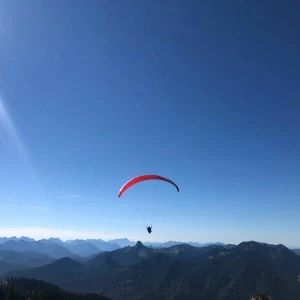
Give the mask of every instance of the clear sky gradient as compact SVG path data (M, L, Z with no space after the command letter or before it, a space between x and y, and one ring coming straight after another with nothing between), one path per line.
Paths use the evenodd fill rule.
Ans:
M300 246L300 38L300 1L191 1L57 0L46 1L2 0L0 7L0 235L27 235L33 237L59 236L64 239L96 237L106 239L124 237L134 240L151 241L165 241L169 240L238 243L247 239L290 246ZM145 182L131 188L119 199L116 194L124 182L137 175L150 173L159 174L174 180L180 187L179 194L173 186L162 182ZM148 235L144 225L153 224L153 235Z

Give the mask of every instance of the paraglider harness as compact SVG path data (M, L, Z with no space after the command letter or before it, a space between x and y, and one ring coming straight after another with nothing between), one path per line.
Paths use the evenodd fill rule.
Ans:
M152 225L150 226L146 226L146 228L149 234L151 234L152 230Z

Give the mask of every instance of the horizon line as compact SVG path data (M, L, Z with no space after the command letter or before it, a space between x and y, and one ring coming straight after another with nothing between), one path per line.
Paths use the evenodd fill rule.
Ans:
M165 241L152 241L131 240L125 237L121 238L115 238L106 240L99 238L90 238L82 239L84 238L66 239L62 239L58 237L56 237L50 236L52 237L38 239L33 237L27 236L22 236L0 236L0 239L11 239L15 238L20 239L25 238L33 240L37 242L39 241L53 239L58 239L64 242L79 240L87 241L90 240L100 240L109 243L112 241L119 240L123 240L127 239L129 242L136 243L141 242L142 244L144 243L153 244L176 243L187 244L192 243L196 243L205 246L220 244L223 245L233 245L238 246L239 244L253 242L261 244L273 245L277 246L282 245L286 247L291 250L300 248L300 246L297 246L289 247L285 245L280 243L278 244L273 244L265 242L261 242L253 240L245 241L235 244L230 243L214 242L205 242L205 243L189 241L171 241L173 240Z

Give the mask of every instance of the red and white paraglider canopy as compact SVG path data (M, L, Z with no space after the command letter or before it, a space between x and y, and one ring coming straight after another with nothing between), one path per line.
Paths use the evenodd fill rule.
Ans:
M161 180L169 183L173 185L174 185L178 192L179 192L179 187L172 181L171 180L161 176L157 175L140 175L142 176L138 176L131 179L122 186L118 194L118 197L120 197L127 189L136 184L143 181L150 180Z

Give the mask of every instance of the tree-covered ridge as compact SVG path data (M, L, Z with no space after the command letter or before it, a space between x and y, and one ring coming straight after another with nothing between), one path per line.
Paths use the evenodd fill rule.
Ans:
M0 300L64 300L109 300L109 298L104 297L100 295L94 294L80 294L71 292L67 292L49 283L38 280L22 278L10 278L0 283Z

